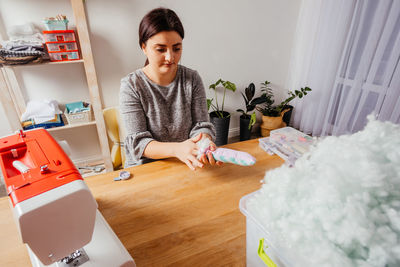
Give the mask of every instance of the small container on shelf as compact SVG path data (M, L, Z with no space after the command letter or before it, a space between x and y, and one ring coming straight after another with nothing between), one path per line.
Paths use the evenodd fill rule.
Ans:
M63 30L67 30L68 28L68 22L70 22L66 19L61 20L49 19L44 19L43 22L45 26L48 31Z
M68 124L72 124L85 123L92 121L92 117L91 106L90 104L85 102L79 101L80 102L75 102L67 104L65 110L64 114L67 120Z
M48 43L57 42L65 42L76 41L75 34L74 30L59 30L55 31L43 31L43 33L46 44Z
M76 42L75 33L73 30L67 30L61 31L43 31L45 42L46 40L46 45L49 55L50 61L68 61L79 60L80 58L78 50L78 46Z
M76 51L78 50L77 43L74 41L70 42L66 42L54 43L48 43L46 44L48 52L65 52Z
M50 61L54 62L59 61L69 61L78 60L80 59L78 51L72 51L70 52L49 52Z

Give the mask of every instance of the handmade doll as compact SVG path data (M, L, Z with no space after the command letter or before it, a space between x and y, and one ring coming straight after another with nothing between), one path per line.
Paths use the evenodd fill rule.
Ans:
M218 148L214 151L211 151L211 152L213 156L216 161L220 161L226 163L232 163L238 165L245 166L249 166L255 164L256 160L255 158L248 153L231 149L223 148ZM207 138L205 138L200 141L197 144L199 151L197 157L200 158L203 154L208 153L209 149L210 140Z

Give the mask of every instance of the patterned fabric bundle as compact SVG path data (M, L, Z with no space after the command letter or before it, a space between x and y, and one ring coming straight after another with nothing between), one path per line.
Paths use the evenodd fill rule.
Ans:
M43 44L44 40L42 35L39 30L34 27L31 23L27 23L27 24L11 26L7 33L11 39L6 41L1 42L0 49L0 64L9 65L14 65L32 63L40 63L43 59L47 59L47 55L45 52Z
M231 149L223 148L217 148L214 152L209 149L210 144L210 140L207 138L205 138L200 141L197 144L199 150L198 153L197 158L199 158L204 154L208 153L210 151L216 161L220 161L226 163L230 163L243 166L247 166L254 165L256 161L256 159L248 153Z
M42 61L44 54L45 56L44 52L38 51L15 51L7 50L0 48L0 64L9 65L15 65L31 63L39 63Z

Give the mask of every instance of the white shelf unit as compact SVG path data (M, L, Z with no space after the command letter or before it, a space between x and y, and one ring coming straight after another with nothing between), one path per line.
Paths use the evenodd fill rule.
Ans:
M26 108L25 100L16 76L14 72L14 68L22 68L25 66L44 65L71 64L71 68L76 64L84 64L84 66L89 94L94 116L94 121L86 123L68 125L61 127L47 129L50 133L54 132L58 132L69 129L78 129L81 127L96 126L99 143L102 155L102 160L107 171L113 170L105 124L102 111L102 102L92 52L87 23L84 4L84 0L70 0L76 25L77 34L79 39L80 49L82 60L55 62L46 62L34 64L8 66L2 65L0 73L0 98L11 127L14 132L22 128L20 118ZM0 35L0 41L4 38Z

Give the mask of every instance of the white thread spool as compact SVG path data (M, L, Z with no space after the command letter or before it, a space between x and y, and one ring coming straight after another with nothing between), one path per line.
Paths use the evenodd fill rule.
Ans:
M24 164L20 161L15 160L15 161L12 162L12 164L16 169L22 173L25 173L29 171L30 169L29 167Z

